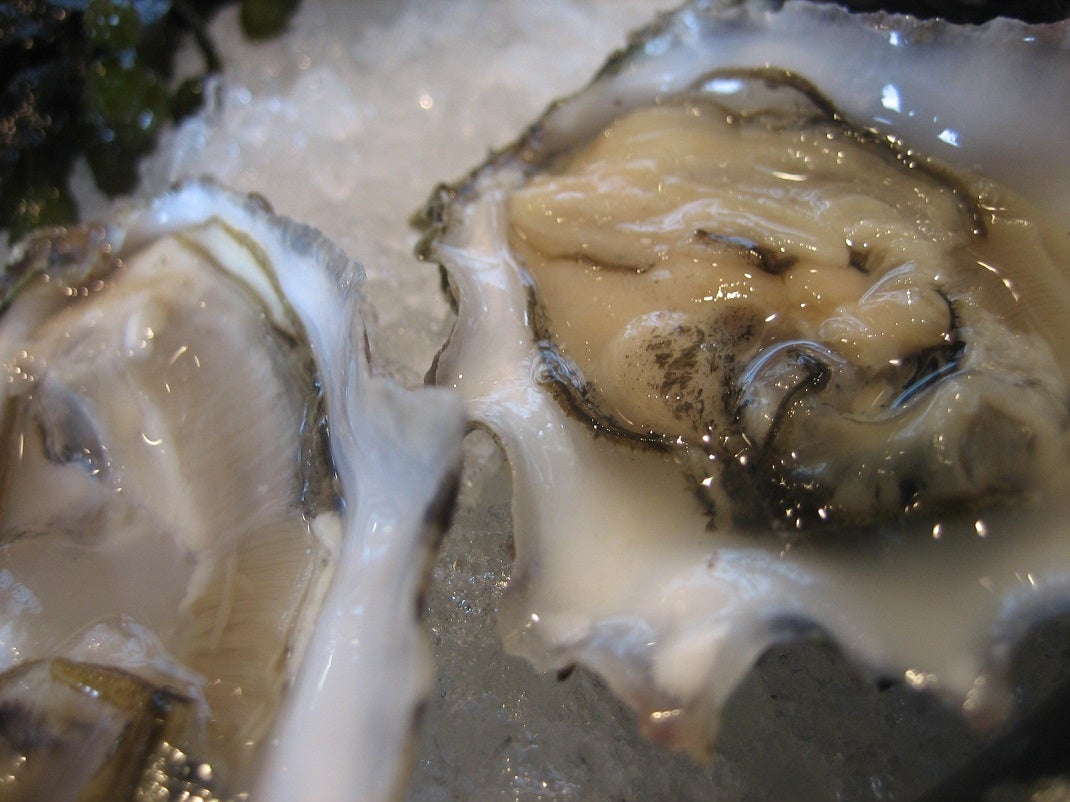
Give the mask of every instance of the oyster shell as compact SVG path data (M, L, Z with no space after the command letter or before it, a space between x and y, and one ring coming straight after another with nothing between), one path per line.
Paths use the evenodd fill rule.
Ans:
M580 663L598 672L639 713L640 727L659 740L703 756L709 749L724 700L769 644L817 628L864 668L943 695L977 721L999 719L1010 703L1001 681L1014 645L1034 620L1066 607L1067 347L1069 197L1058 151L1069 133L1067 81L1036 82L1034 75L1070 68L1070 30L1065 24L1031 27L1003 19L974 29L789 1L781 7L755 3L691 3L642 32L582 92L553 106L520 141L429 201L424 255L444 265L458 309L457 325L434 370L436 382L459 390L473 419L501 440L513 473L516 562L500 615L506 647L549 671ZM665 157L644 149L663 132L645 116L673 115ZM697 381L694 354L704 348L722 354ZM802 292L774 302L755 285L782 289L794 282ZM718 295L743 301L716 311L691 312ZM818 305L827 294L833 303L810 320L799 306ZM641 285L635 295L614 295L613 283ZM732 158L719 156L736 133L744 135ZM714 174L691 195L694 173ZM755 139L775 142L742 156ZM860 165L844 178L842 162Z
M83 799L94 793L234 795L255 790L257 799L389 798L406 776L408 739L417 707L429 684L429 663L414 614L432 535L445 522L457 468L462 418L457 400L438 390L408 391L369 372L358 302L363 270L311 229L272 215L261 202L203 182L189 182L108 224L40 234L24 243L6 274L0 340L5 375L0 552L4 705L17 725L5 731L4 768L21 798Z

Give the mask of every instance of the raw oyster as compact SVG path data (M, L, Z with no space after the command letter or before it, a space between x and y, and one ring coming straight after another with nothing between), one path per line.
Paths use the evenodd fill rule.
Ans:
M43 233L25 242L5 277L0 343L5 375L0 552L4 783L19 798L77 799L235 795L255 790L257 800L390 798L405 778L409 733L430 675L414 613L432 537L448 513L462 427L460 404L441 390L408 391L369 372L358 294L364 272L312 229L272 215L263 203L204 181L188 183L111 223Z
M1070 131L1068 83L1034 77L1070 69L1070 29L1065 24L1031 27L1003 19L974 29L887 15L853 15L832 5L749 3L692 3L640 33L584 91L553 106L523 138L455 185L439 188L424 211L429 230L422 254L444 265L459 314L455 330L436 363L434 378L464 395L472 418L501 440L513 473L516 564L499 619L506 646L547 671L580 663L598 672L638 713L641 727L660 741L706 755L726 696L770 643L817 628L864 668L942 694L979 723L1000 718L1010 705L1002 677L1014 645L1036 618L1067 608L1068 357L1065 326L1070 302L1070 198L1059 152Z

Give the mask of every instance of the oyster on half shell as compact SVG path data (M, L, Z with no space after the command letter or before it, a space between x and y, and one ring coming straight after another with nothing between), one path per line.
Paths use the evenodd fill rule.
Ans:
M110 223L39 234L24 242L6 273L0 331L4 384L0 511L0 696L5 716L0 749L5 789L20 799L216 798L254 791L257 800L390 798L406 777L408 740L418 706L429 685L429 660L414 616L433 532L444 524L457 469L462 417L458 402L441 390L408 391L370 373L358 300L364 271L312 229L271 214L262 202L203 181L187 183Z
M434 366L436 382L460 391L474 421L500 439L513 471L516 562L499 621L507 647L549 671L579 663L596 671L638 712L643 730L673 746L706 755L727 696L770 643L817 627L858 665L933 690L980 722L999 718L1009 706L1002 673L1025 628L1070 603L1067 489L1070 358L1065 328L1070 308L1070 198L1061 151L1070 131L1070 82L1034 76L1070 73L1070 28L1001 21L970 28L887 15L854 15L832 5L749 3L691 3L644 30L581 92L554 105L519 141L428 201L423 255L444 265L458 310L457 326Z

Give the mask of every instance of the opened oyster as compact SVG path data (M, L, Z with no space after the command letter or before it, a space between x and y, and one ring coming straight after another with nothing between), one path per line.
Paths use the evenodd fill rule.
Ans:
M513 473L516 563L500 616L506 646L547 670L582 664L598 672L639 713L641 726L658 740L705 755L726 697L770 643L817 627L863 667L940 693L980 722L1002 716L1009 700L1000 681L1014 645L1034 620L1067 606L1070 541L1066 536L1070 357L1065 329L1070 309L1070 198L1059 152L1069 133L1067 81L1036 81L1035 76L1070 69L1067 26L1031 27L1003 20L975 29L789 1L780 8L755 3L692 3L640 33L583 92L556 105L516 144L428 202L425 255L444 264L458 309L456 329L436 364L435 379L465 396L472 418L501 440Z
M2 795L23 799L209 798L254 791L258 800L389 798L405 776L407 745L417 706L429 684L429 667L414 615L431 535L447 513L460 442L460 405L441 391L410 392L369 374L357 292L364 272L311 229L271 215L261 202L193 181L110 224L42 234L26 242L5 277L0 343L5 379L0 543Z

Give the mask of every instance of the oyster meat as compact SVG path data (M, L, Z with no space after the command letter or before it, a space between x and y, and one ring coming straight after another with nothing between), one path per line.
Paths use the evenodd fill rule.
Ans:
M110 223L38 234L23 243L5 276L0 342L4 374L0 579L4 785L20 799L229 797L254 790L257 800L388 798L406 777L408 739L418 705L429 684L429 668L414 613L431 537L446 517L456 472L462 417L458 404L443 391L407 391L370 373L358 303L363 271L312 229L273 215L262 201L193 180Z
M443 265L459 312L454 332L435 364L436 382L460 391L474 421L500 439L513 472L516 563L500 616L506 647L550 671L579 663L596 671L637 711L642 728L660 741L705 756L726 697L770 644L817 628L865 670L936 691L980 723L1000 719L1010 706L1004 675L1014 647L1028 626L1067 607L1070 543L1065 537L1070 379L1066 324L1070 302L1070 202L1059 150L1070 133L1068 81L1036 82L1035 74L1070 70L1070 27L999 21L971 28L790 1L784 4L692 2L641 32L582 92L554 105L519 141L428 201L423 254Z

